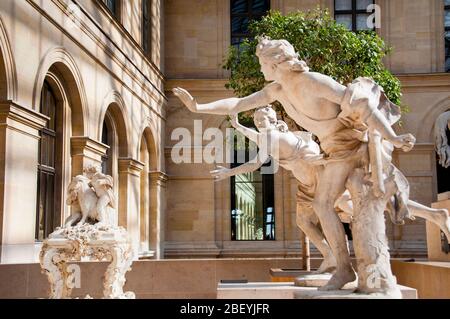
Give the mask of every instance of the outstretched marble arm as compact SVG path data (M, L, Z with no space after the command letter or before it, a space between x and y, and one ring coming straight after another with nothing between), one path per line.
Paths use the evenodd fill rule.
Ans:
M181 88L175 88L171 91L193 112L198 113L205 113L221 115L228 115L250 110L260 106L268 104L274 101L271 92L275 89L273 84L269 84L263 89L246 97L240 98L228 98L205 104L198 104L189 92Z
M270 156L261 148L256 156L256 157L251 160L250 161L232 169L220 166L217 166L215 170L209 171L214 177L216 181L219 181L229 177L237 175L251 172L255 171L261 167L267 160ZM231 125L244 135L257 144L259 139L260 133L252 129L246 127L240 124L238 121L237 113L231 117Z
M257 144L261 133L260 133L253 129L246 127L239 123L237 114L235 114L231 116L231 123L234 128L252 141Z

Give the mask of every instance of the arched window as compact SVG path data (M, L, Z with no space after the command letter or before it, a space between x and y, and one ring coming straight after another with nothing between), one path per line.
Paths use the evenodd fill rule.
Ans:
M231 0L230 4L231 20L231 44L238 48L244 39L251 37L248 29L250 21L259 19L267 13L270 9L270 0Z
M61 163L62 125L62 116L57 107L56 98L48 82L45 80L41 93L40 108L40 112L49 117L47 124L40 132L40 136L38 160L38 177L36 235L36 240L42 240L48 236L60 222L60 196L58 179L61 177Z

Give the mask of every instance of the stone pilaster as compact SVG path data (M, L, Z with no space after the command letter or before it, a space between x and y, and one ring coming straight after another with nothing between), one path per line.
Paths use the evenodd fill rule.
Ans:
M119 206L118 210L119 220L119 226L122 226L126 228L132 241L133 248L136 257L138 254L140 235L139 223L140 207L140 174L145 165L141 162L131 158L119 158L118 163L119 183L118 181L119 191Z
M150 245L151 250L155 250L155 258L160 259L164 257L164 240L165 226L164 217L166 197L165 196L166 185L168 178L165 173L159 171L149 172L150 180Z
M109 146L101 143L90 138L85 136L71 137L71 145L72 167L72 177L83 173L83 168L89 165L102 165L102 156L106 153L109 148Z
M36 208L37 192L37 173L39 138L40 140L39 130L45 126L48 118L39 113L10 101L2 101L0 105L0 244L27 244L34 243L35 239Z

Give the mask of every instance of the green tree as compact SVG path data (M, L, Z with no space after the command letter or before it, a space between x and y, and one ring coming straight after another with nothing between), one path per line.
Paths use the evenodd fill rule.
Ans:
M273 39L284 39L290 42L299 54L299 58L306 61L311 70L325 74L346 85L361 76L371 78L383 87L389 99L397 105L401 105L401 92L400 81L384 66L382 59L390 50L382 39L373 31L363 31L355 33L348 30L342 25L337 23L331 17L328 10L323 10L319 9L306 12L296 12L284 15L277 11L272 11L260 20L252 22L249 28L253 38L245 40L239 49L231 46L223 66L226 70L231 70L231 77L225 87L233 90L236 95L240 97L246 96L263 88L266 83L260 69L259 61L255 54L257 43L256 36L266 36ZM243 120L249 120L244 114ZM283 109L276 104L279 111Z

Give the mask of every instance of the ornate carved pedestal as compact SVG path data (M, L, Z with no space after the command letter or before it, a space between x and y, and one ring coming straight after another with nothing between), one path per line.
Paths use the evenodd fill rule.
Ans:
M130 270L133 259L133 252L130 240L125 229L121 227L117 227L83 224L85 225L58 229L45 240L40 253L40 262L42 271L46 273L51 287L50 298L57 299L70 298L71 293L73 286L72 282L74 278L71 272L69 272L67 262L81 261L82 258L92 261L110 261L110 265L107 268L103 285L103 298L110 299L134 299L136 295L132 292L123 292L123 287L126 281L125 277L125 273Z

